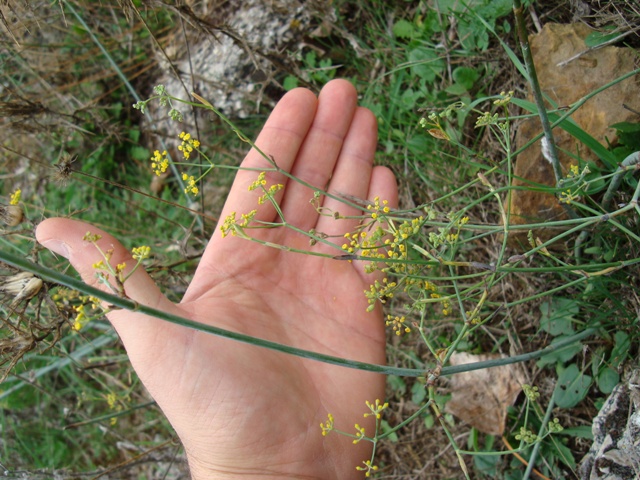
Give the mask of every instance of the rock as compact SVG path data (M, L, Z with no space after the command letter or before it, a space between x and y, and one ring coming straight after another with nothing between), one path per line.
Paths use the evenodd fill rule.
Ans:
M159 51L158 60L164 71L155 84L163 84L170 94L183 98L193 89L226 115L232 117L245 117L252 113L261 102L271 103L271 99L263 95L265 86L272 83L293 50L297 50L297 43L310 21L309 8L297 0L282 0L278 1L252 0L220 6L215 2L196 2L192 0L186 3L194 8L181 11L188 26L186 35L178 25L165 48L168 59ZM167 60L174 64L172 69Z
M592 51L562 66L558 64L585 50L586 46L584 40L591 31L585 24L562 25L549 23L539 34L530 37L531 50L542 91L560 106L570 105L592 92L633 69L636 55L632 49L609 46ZM588 101L579 109L571 117L580 127L605 146L607 140L615 143L615 130L609 128L612 124L625 121L637 121L633 113L623 108L623 103L639 96L640 90L638 78L634 77L612 86ZM511 223L515 225L538 223L566 218L565 211L553 194L523 190L513 190L510 203ZM543 154L540 140L518 155L515 165L513 187L536 184L556 186L552 166ZM568 172L569 166L578 162L570 156L577 155L585 161L598 162L591 151L563 130L556 126L553 132L559 151L560 160L564 173ZM532 118L521 123L516 133L516 147L520 148L542 131L539 118ZM510 245L527 244L526 236L529 229L515 230L510 237ZM548 229L539 229L533 234L546 241L559 231Z
M592 430L594 439L591 449L581 462L579 473L581 480L620 480L637 479L640 474L640 369L634 369L626 376L626 380L617 386L608 398L593 422Z

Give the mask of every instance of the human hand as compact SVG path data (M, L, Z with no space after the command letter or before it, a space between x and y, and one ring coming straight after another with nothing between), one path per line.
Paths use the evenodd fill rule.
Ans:
M371 446L367 441L353 445L350 438L339 435L322 436L319 426L332 412L340 429L350 431L356 421L370 433L374 427L364 419L365 402L384 397L384 376L299 358L195 331L137 313L120 310L108 315L121 338L136 371L183 441L193 478L253 477L258 478L357 478L356 465L369 458ZM364 292L380 275L364 273L362 264L287 252L235 237L223 238L216 228L181 304L171 303L141 268L125 282L126 295L138 303L222 328L321 353L377 364L385 362L385 328L379 306L368 314ZM371 200L376 196L398 203L394 175L386 168L372 166L377 137L375 117L366 109L357 107L356 91L347 81L335 80L326 85L318 99L309 91L298 88L286 94L273 111L255 144L274 159L279 167L316 187ZM98 242L103 251L113 247L112 263L135 264L127 250L112 236L81 222L61 218L42 221L35 233L40 244L67 258L88 284L97 285L93 264L101 258L94 245L81 240L88 230L103 236ZM355 229L359 221L320 216L311 203L312 190L277 173L267 172L268 185L281 182L286 187L275 195L288 223L297 227L340 236ZM246 191L261 170L272 167L257 151L251 150L241 167L259 170L239 170L220 218L258 208L256 192ZM308 250L309 238L284 227L248 231L262 240ZM361 212L325 197L323 206L347 216ZM267 203L259 207L256 220L278 221L274 207ZM336 252L319 243L313 248L328 253Z

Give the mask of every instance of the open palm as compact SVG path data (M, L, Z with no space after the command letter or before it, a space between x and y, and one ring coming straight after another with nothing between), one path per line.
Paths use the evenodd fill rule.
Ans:
M336 419L336 427L352 432L354 422L370 427L363 418L365 400L372 401L384 395L384 378L379 375L333 366L227 340L134 313L119 311L108 315L122 339L136 371L183 441L194 478L240 477L356 478L355 466L368 458L368 444L351 445L351 439L337 435L321 436L319 425L331 412ZM371 363L384 363L384 332L380 309L366 313L367 302L363 292L377 277L363 273L361 264L287 252L232 236L223 239L218 230L212 237L183 301L176 305L164 297L147 274L140 269L124 284L128 296L140 303L212 325L304 349ZM308 183L332 192L371 199L377 195L395 204L397 195L393 175L385 168L371 166L376 145L376 120L367 109L358 108L354 89L347 81L337 80L326 85L318 99L308 90L298 89L289 92L275 108L255 144L272 157L279 167ZM100 258L94 246L81 240L87 230L104 235L98 243L105 249L114 248L112 262L134 264L129 254L113 237L83 223L66 219L48 219L39 225L36 236L43 245L68 258L87 283L96 283L92 264ZM314 191L275 172L267 173L268 184L286 184L275 196L288 223L304 231L315 229L342 243L340 236L356 227L357 221L320 216L310 202ZM258 193L247 191L261 169L271 165L253 149L244 161L228 197L221 219L233 212L246 213L258 207L257 220L279 221L271 204L257 206ZM281 227L248 232L270 242L308 250L309 238L292 230ZM345 217L359 212L327 197L322 206ZM313 247L316 251L336 252L320 244Z

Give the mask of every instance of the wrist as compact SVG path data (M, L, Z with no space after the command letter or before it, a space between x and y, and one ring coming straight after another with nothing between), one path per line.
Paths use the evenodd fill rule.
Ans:
M305 472L299 472L295 473L286 469L275 466L270 466L254 467L249 465L224 467L220 466L205 465L201 462L189 457L188 462L192 480L232 479L247 478L255 480L291 479L318 480L335 477L331 474L324 475L319 473L312 473L308 467Z

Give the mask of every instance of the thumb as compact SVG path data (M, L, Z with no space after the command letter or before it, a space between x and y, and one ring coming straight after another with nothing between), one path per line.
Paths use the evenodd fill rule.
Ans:
M112 250L110 265L126 264L125 273L131 270L136 263L129 252L112 236L93 226L79 221L61 218L46 219L37 226L36 235L38 242L53 252L67 258L86 284L108 291L108 287L98 281L93 265L104 258L103 253ZM154 351L153 345L163 341L179 333L176 326L148 316L123 310L117 310L107 316L116 329L135 364L135 357L142 361ZM174 313L181 314L177 306L165 297L143 268L138 268L125 282L124 289L127 296L140 304L153 308ZM87 232L102 236L96 243L100 250L93 243L82 240Z

